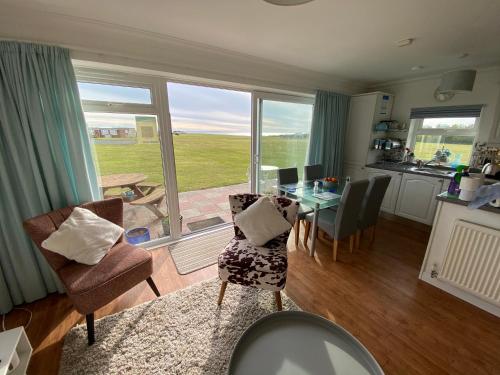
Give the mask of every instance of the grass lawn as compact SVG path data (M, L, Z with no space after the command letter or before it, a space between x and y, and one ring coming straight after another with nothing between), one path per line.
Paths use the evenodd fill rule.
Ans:
M248 182L250 170L251 138L243 136L211 135L204 134L182 134L174 136L174 149L179 192L231 185ZM160 146L157 142L152 144L94 144L100 176L121 173L142 173L148 176L147 181L163 183L163 172L161 159ZM263 164L281 167L297 166L302 172L307 146L307 140L281 137L277 136L265 136L262 141L263 155Z

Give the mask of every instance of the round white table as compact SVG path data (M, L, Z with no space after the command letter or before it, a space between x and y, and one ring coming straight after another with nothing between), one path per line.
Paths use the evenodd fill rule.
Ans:
M355 337L342 327L317 315L301 311L282 311L265 316L249 327L240 338L234 349L229 363L228 374L233 375L253 375L257 374L276 375L307 375L324 374L347 375L384 375L383 371L373 356Z

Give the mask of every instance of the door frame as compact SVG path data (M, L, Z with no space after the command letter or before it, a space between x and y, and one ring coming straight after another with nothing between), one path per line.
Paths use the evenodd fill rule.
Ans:
M171 82L217 88L234 91L243 91L251 93L251 132L250 191L255 194L258 190L259 154L261 147L262 121L262 104L263 100L277 101L304 104L310 104L314 106L315 98L314 94L288 94L240 88L227 84L209 84L192 80L170 79L164 76L116 71L105 69L75 66L77 82L83 82L143 88L149 89L151 93L151 104L140 104L82 100L82 106L85 112L147 114L156 116L160 141L166 200L170 222L170 236L151 240L143 245L149 248L159 247L189 236L182 236L182 228L180 222L180 211L172 128L167 83Z
M262 136L262 104L264 100L302 104L308 104L312 105L314 110L315 100L314 95L306 95L300 96L261 91L252 91L252 146L251 169L251 193L259 193L259 184L258 182L260 177L261 155L262 148L261 144Z

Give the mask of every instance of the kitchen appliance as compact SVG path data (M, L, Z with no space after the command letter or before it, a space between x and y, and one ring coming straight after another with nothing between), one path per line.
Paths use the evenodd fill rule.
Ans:
M396 149L400 149L402 146L402 142L398 139L387 139L384 144L384 149L387 150Z
M491 176L495 178L500 178L500 164L492 163L488 163L484 165L482 169L482 173L488 176Z

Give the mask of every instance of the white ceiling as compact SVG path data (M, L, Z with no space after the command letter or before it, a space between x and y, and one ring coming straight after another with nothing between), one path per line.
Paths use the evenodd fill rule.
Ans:
M425 74L462 67L490 65L500 62L500 0L318 0L296 7L279 7L260 0L26 0L0 0L0 2L22 5L29 8L84 18L161 34L291 65L344 78L373 83ZM414 44L406 47L397 47L396 42L406 38L415 38ZM410 68L419 64L425 68L415 74ZM465 58L458 58L463 53L470 54Z

